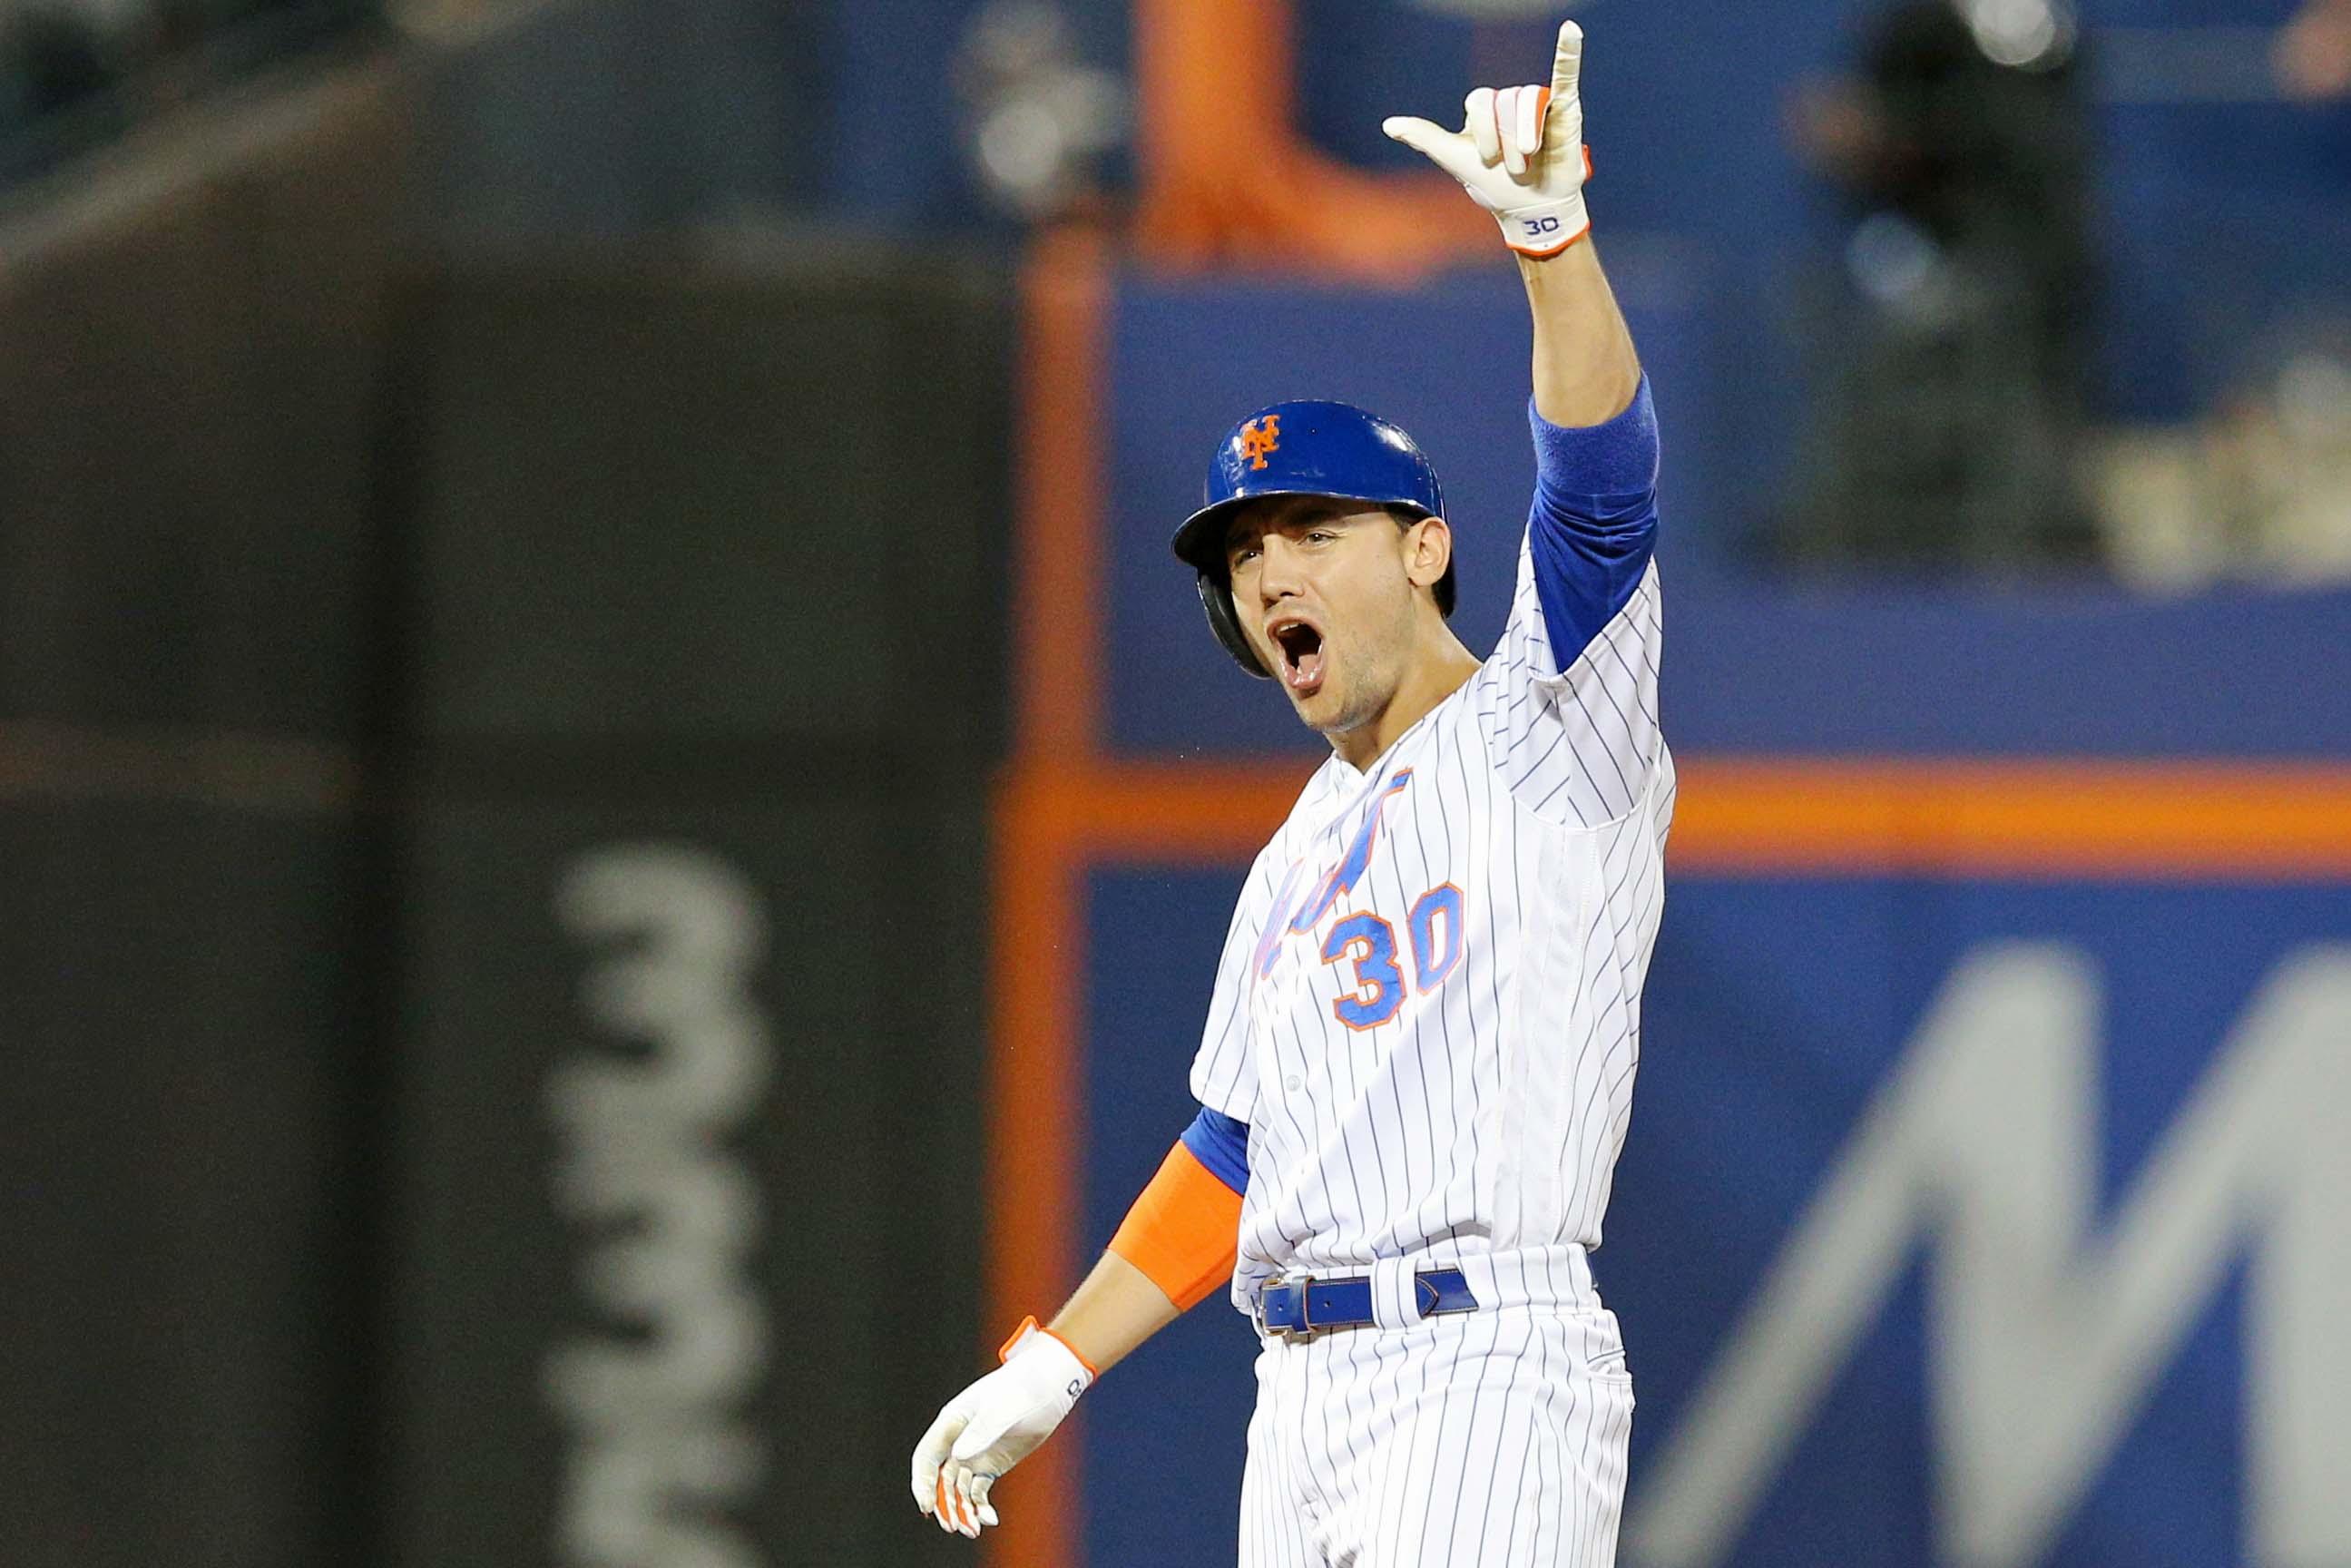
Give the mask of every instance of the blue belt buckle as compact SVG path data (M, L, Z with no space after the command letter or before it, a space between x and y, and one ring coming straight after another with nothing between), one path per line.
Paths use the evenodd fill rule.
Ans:
M1287 1344L1300 1343L1311 1339L1316 1332L1311 1322L1310 1292L1313 1279L1310 1272L1292 1276L1285 1275L1274 1282L1273 1288L1294 1290L1297 1305L1296 1323L1274 1327L1267 1322L1263 1314L1264 1291L1260 1291L1258 1321L1260 1332Z

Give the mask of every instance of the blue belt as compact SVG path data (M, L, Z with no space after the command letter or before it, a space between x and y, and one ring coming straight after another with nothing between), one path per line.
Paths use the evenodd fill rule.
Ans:
M1259 1291L1255 1319L1261 1333L1290 1343L1330 1330L1374 1325L1372 1282L1368 1277L1318 1280L1310 1275L1295 1275L1270 1281ZM1413 1279L1422 1316L1476 1311L1479 1305L1458 1269L1418 1271Z

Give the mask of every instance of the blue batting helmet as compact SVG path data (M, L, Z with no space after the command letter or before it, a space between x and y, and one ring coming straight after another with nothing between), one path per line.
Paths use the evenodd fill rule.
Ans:
M1319 496L1405 507L1423 516L1443 516L1442 492L1433 466L1405 431L1359 408L1332 401L1295 401L1264 407L1235 426L1217 448L1206 480L1203 507L1185 522L1172 539L1175 555L1196 569L1204 611L1219 643L1252 674L1270 678L1240 628L1230 591L1224 542L1231 514L1249 501L1269 497ZM1434 590L1441 613L1450 616L1457 593L1451 564Z

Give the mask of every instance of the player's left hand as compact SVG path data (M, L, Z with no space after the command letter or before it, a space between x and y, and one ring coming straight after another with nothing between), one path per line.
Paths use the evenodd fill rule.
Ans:
M1462 183L1471 197L1495 215L1511 249L1537 258L1559 255L1590 231L1583 192L1591 167L1583 141L1579 82L1583 34L1571 20L1560 28L1551 85L1478 89L1468 95L1464 130L1455 133L1426 120L1399 116L1383 121L1384 133L1424 154Z
M1037 1448L1056 1428L1093 1379L1093 1372L1074 1350L1030 1317L999 1353L1004 1364L973 1384L944 1406L914 1451L910 1486L918 1507L946 1529L977 1539L982 1528L999 1521L987 1497L995 1480Z

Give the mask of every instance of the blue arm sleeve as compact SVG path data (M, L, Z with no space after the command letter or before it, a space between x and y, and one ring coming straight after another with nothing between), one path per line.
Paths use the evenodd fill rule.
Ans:
M1644 374L1628 408L1601 425L1579 428L1553 425L1529 405L1538 466L1536 491L1529 523L1530 554L1547 636L1560 670L1564 670L1633 598L1654 552L1657 526L1658 434L1647 376Z
M1204 1107L1180 1138L1205 1167L1236 1193L1246 1193L1248 1176L1247 1152L1249 1128L1247 1124Z

